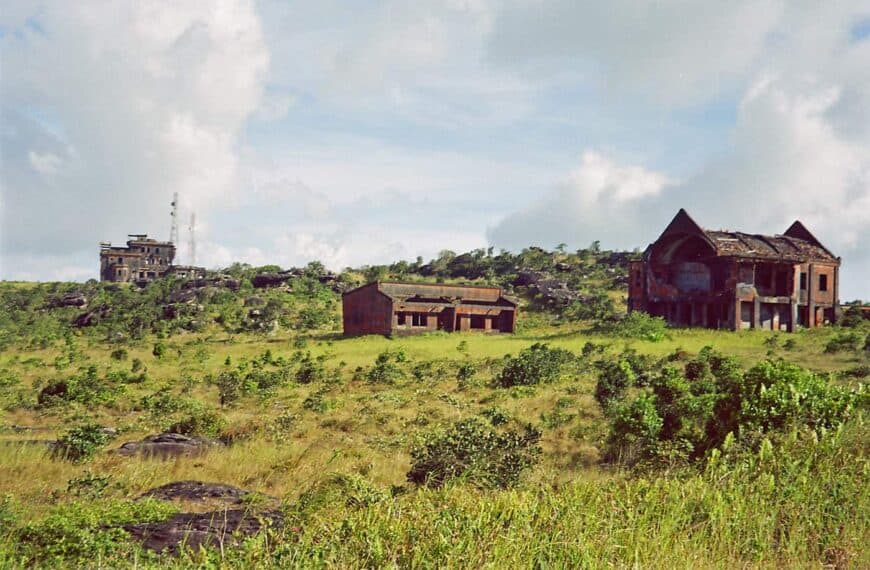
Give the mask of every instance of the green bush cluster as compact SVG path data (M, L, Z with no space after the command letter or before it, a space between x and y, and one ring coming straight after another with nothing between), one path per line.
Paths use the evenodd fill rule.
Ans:
M42 407L47 407L63 403L75 402L91 406L111 404L125 391L124 385L111 383L99 377L97 366L92 365L80 370L78 374L65 379L51 382L40 391L37 397L37 404Z
M864 389L851 390L831 384L828 377L817 374L781 360L762 362L743 372L733 358L724 356L707 347L697 357L686 362L682 370L666 359L661 362L646 386L638 386L625 366L603 366L598 387L619 385L617 390L610 389L608 398L600 401L610 421L610 432L607 443L606 457L628 463L675 459L694 459L721 445L730 432L742 442L751 442L761 434L803 426L818 430L835 427L868 405L867 393Z
M662 317L655 317L641 311L632 311L621 319L603 322L597 327L599 331L617 337L657 342L667 338L668 330L667 322Z
M557 380L562 372L564 366L575 360L575 356L569 351L559 348L553 348L546 344L536 343L530 347L521 351L516 357L507 357L502 370L495 378L496 384L503 387L522 386L551 383Z
M541 452L539 444L541 433L530 425L525 426L523 431L507 430L497 431L479 418L472 418L458 422L447 430L427 434L411 451L412 465L406 477L409 481L421 485L439 487L454 479L460 479L482 487L510 487L518 482L522 472L535 464Z
M54 452L61 457L74 462L81 462L89 459L112 439L110 432L103 426L93 423L88 423L73 428L60 437L55 444Z

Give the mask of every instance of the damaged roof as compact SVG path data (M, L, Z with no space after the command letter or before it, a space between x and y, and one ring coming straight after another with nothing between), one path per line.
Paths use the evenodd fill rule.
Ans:
M783 235L776 235L770 236L729 231L721 231L703 230L712 242L719 256L740 256L800 261L808 259L822 259L834 261L835 257L823 247L802 239Z
M374 287L381 293L390 298L397 301L427 302L465 304L505 304L516 305L516 303L503 295L502 290L498 287L444 284L440 283L417 283L377 281L347 292L343 295L348 295L365 288Z
M669 236L694 235L701 237L714 249L716 256L734 256L800 262L812 259L839 262L838 258L822 245L800 221L796 221L782 234L771 235L751 234L735 231L704 229L695 222L684 209L680 210L661 235L657 241Z

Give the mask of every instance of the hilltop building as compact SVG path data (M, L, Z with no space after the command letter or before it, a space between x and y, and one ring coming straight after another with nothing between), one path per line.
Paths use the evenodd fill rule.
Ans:
M800 221L795 221L784 234L769 236L729 231L712 231L701 228L682 208L656 241L649 245L640 261L631 262L628 307L665 318L671 325L728 329L735 330L748 328L793 331L799 326L812 327L834 322L837 318L840 260L821 244Z
M204 269L199 267L172 265L176 252L176 245L169 241L161 241L150 238L145 234L130 234L125 246L113 246L109 243L101 243L100 258L101 265L100 272L101 281L140 283L146 283L167 275L175 275L182 278L194 278L204 275Z
M449 332L474 330L491 333L511 333L515 330L517 307L516 302L504 297L501 288L458 285L388 282L377 281L342 294L344 336L371 334L401 335L440 330Z

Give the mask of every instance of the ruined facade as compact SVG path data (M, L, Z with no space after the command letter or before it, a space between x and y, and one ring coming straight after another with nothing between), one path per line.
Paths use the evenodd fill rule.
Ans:
M100 277L101 281L124 282L148 282L163 276L170 270L176 251L175 245L171 242L155 240L144 234L131 234L125 246L113 246L108 243L102 243L100 253Z
M793 331L799 326L814 327L835 321L837 316L840 260L822 245L800 221L795 221L783 235L766 236L739 232L704 230L682 208L657 240L647 248L641 261L632 262L630 269L628 308L663 317L672 325L728 329L735 330L748 328Z
M343 294L343 328L345 336L369 334L399 335L441 330L450 332L474 330L495 333L513 333L516 323L517 303L504 297L500 288L457 285L387 282L374 282Z

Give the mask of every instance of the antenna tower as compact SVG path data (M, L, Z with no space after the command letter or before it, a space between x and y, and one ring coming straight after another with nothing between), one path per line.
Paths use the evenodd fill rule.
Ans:
M171 203L172 208L171 215L171 228L169 241L172 243L177 245L179 237L178 233L178 194L176 191L173 195L173 199Z
M196 252L195 229L195 213L191 213L189 229L189 263L192 267L196 265Z

